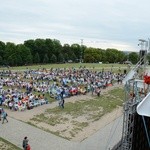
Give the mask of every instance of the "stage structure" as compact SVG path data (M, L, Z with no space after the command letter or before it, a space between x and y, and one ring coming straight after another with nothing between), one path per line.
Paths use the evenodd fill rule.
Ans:
M124 79L123 82L125 89L124 113L123 121L123 125L122 138L120 143L116 149L121 150L150 150L150 85L150 71L148 71L147 64L147 54L149 50L149 45L150 47L149 41L144 40L140 39L139 42L139 46L141 46L140 53L139 51L139 56L140 58L138 63L132 68Z

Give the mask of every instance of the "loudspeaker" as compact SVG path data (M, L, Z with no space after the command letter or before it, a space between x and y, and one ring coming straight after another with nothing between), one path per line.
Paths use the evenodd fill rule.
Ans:
M146 56L146 50L140 50L140 58L144 56L145 54Z
M126 68L124 71L124 74L128 73L127 72Z

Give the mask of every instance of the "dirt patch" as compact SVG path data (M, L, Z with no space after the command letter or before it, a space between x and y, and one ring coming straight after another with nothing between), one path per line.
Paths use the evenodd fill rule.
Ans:
M5 150L10 149L10 146L2 141L0 141L0 148L1 150Z
M1 138L0 139L0 150L22 150L11 143Z

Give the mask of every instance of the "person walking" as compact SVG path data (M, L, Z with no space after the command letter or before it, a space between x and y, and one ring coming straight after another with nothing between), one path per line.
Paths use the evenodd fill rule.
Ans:
M65 102L64 98L60 100L59 101L59 107L64 108L64 104Z
M61 107L64 108L64 104L65 102L64 97L61 101Z
M3 108L1 111L1 115L3 119L2 120L2 125L4 122L5 119L8 123L7 117L7 114L4 110Z
M28 142L28 138L26 137L24 137L23 141L22 146L24 150L27 150Z

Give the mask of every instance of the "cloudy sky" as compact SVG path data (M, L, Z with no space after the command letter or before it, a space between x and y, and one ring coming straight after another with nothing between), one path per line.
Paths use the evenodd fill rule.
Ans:
M44 38L58 39L62 44L66 43L70 44L75 43L81 44L81 39L83 39L83 44L89 46L103 48L116 48L120 50L133 51L139 51L138 43L138 39L148 39L150 35L150 0L84 0L4 0L0 0L0 41L6 42L23 43L24 41L29 39Z

